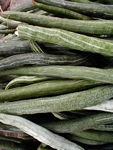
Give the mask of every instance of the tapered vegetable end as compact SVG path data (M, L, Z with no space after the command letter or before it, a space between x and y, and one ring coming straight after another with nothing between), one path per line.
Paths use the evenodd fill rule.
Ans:
M18 32L18 27L16 31L15 30L15 35L19 36L17 35L19 35Z

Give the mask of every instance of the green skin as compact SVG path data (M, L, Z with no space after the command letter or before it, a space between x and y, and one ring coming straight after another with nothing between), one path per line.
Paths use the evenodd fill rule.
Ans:
M41 66L46 65L44 66L49 65L68 65L66 64L75 65L85 64L83 63L87 62L87 57L85 56L80 55L76 56L75 54L75 56L61 55L55 55L40 53L41 54L29 53L24 53L26 54L14 55L7 58L5 58L1 60L0 61L0 70L11 69L9 68L14 68L26 65L36 65Z
M7 11L2 13L2 16L6 18L11 19L18 21L40 26L54 28L64 29L70 31L81 33L89 34L100 35L113 35L113 21L111 20L81 20L69 19L54 17L47 16L41 15L31 14L23 12L19 12ZM30 28L30 26L27 26L26 24L26 28L28 27ZM23 26L23 31L24 29L24 24ZM36 30L41 30L37 28ZM66 32L64 31L63 31L64 33ZM39 6L41 5L40 3ZM48 32L47 30L46 32ZM21 27L22 29L22 26ZM31 27L32 28L32 25ZM23 32L24 34L24 31Z
M48 130L28 120L23 118L23 117L16 116L4 114L0 114L0 122L6 124L17 127L18 128L22 131L33 137L35 139L42 143L43 143L55 149L62 150L84 150L84 149L75 143L72 142L68 140L61 136L51 132L51 131Z
M91 139L84 138L74 135L71 134L67 136L70 140L76 142L77 141L84 144L91 145L101 145L106 144L106 142L102 142L94 140L89 140Z
M110 41L97 38L84 35L71 32L65 30L57 29L53 29L49 28L39 27L28 25L19 25L16 34L17 34L19 38L25 39L32 40L40 42L45 42L59 45L64 46L69 48L86 52L86 51L94 53L98 53L107 56L113 56L113 42Z
M13 29L6 29L4 30L0 30L0 34L5 34L14 33L16 31Z
M81 13L88 15L94 16L105 18L113 18L113 9L110 9L110 8L106 6L101 4L95 4L97 3L88 4L82 3L72 2L59 0L55 1L57 0L45 0L47 1L43 0L36 0L36 2L38 2L50 5L64 8L68 9Z
M0 56L6 56L4 57L17 54L27 53L31 51L29 44L30 43L26 40L21 40L17 38L13 38L11 39L7 39L6 41L8 42L3 42L4 40L0 40Z
M92 140L94 140L102 142L112 143L113 141L113 133L111 132L112 133L108 132L108 133L103 131L99 132L100 131L95 131L91 130L93 131L87 131L77 132L73 133L77 136L81 136L79 137L86 138Z
M9 75L25 75L30 76L28 75L37 76L42 76L57 77L61 78L76 79L83 79L95 81L98 81L102 83L109 83L113 84L113 69L102 69L90 67L76 66L61 66L55 65L57 66L46 66L30 67L25 67L12 69L8 70L2 70L4 71L0 72L0 76Z
M10 28L14 28L15 29L20 23L21 25L21 22L12 20L11 19L3 18L1 15L0 18L0 22L5 25L8 25L6 26Z
M76 81L78 80L47 80L49 81L45 81L40 83L32 84L27 86L14 88L13 89L5 90L0 92L0 102L7 101L11 101L21 99L23 99L37 97L51 95L56 95L66 93L77 91L82 89L86 89L90 87L93 87L99 84L98 82L88 81L80 80Z
M107 123L113 122L113 114L111 113L98 113L100 114L85 116L87 117L83 117L79 119L71 119L62 121L46 122L42 124L41 125L55 132L62 133L67 133L80 132L85 130L92 129L96 126Z
M10 102L4 103L0 105L0 112L2 113L6 113L19 115L30 114L44 113L55 112L69 111L74 110L81 110L86 107L95 105L107 100L113 97L113 86L101 86L95 88L79 92L76 92L62 95L51 97L46 97L34 99L17 101L18 102Z
M90 20L90 17L88 17L84 15L80 14L70 10L66 9L53 6L45 5L41 3L35 3L35 6L38 7L38 8L46 11L60 16L60 15L63 16L68 17L66 18L71 18L83 20Z

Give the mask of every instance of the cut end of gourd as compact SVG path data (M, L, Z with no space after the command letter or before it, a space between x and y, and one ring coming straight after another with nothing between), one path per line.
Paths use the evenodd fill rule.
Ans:
M18 28L16 32L15 30L15 35L19 36L17 35L20 35L18 33Z

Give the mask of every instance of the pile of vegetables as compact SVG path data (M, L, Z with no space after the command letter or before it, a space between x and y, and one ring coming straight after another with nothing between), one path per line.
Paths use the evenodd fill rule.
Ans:
M113 150L113 5L113 0L41 0L32 0L32 2L23 5L11 11L2 12L0 19L0 33L5 35L0 41L0 123L0 148L15 150L51 150L55 149L60 150Z

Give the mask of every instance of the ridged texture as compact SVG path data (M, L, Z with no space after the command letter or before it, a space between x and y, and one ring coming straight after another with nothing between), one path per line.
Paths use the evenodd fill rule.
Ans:
M113 56L113 42L106 40L101 39L88 36L71 32L65 30L57 29L53 29L41 27L37 27L29 25L19 25L16 34L17 34L19 38L26 39L43 42L51 43L56 44L67 47L73 49L82 51L86 52L87 51L94 53L98 53L107 56Z
M2 114L0 114L0 122L6 124L17 127L18 128L29 135L41 142L46 144L47 145L51 146L53 148L60 150L84 150L83 148L72 142L66 139L65 138L53 133L50 131L30 121L21 117L17 116Z
M66 8L77 12L90 15L99 17L99 16L103 18L113 18L113 8L112 10L108 7L104 5L100 4L94 4L96 3L92 4L88 4L82 3L73 2L58 0L36 0L34 1L39 2L50 5L55 6Z
M96 126L98 127L99 125L103 124L112 123L113 121L113 114L111 113L98 113L100 114L89 115L85 117L83 117L76 119L70 119L62 121L51 121L43 123L41 125L55 132L62 133L67 133L80 132L85 130L92 129Z
M5 40L1 40L0 43L0 56L8 56L18 54L27 53L31 51L31 49L29 45L29 42L26 40L21 40L18 38L11 38L13 39Z
M14 68L25 65L40 65L38 66L43 65L67 65L65 64L78 65L82 64L87 61L87 56L77 55L73 56L59 55L44 54L43 52L43 54L27 53L26 54L14 55L4 59L0 60L0 70L6 70L4 69Z
M0 72L0 76L9 75L27 75L40 76L44 76L55 77L71 79L84 79L89 80L98 81L102 83L109 83L113 84L113 69L102 69L90 67L78 66L61 66L55 65L57 66L47 66L31 67L25 67L12 69L8 70L2 70L4 71Z
M92 140L96 140L101 142L112 143L113 141L113 133L111 132L112 133L106 132L100 131L102 132L96 131L83 131L81 132L75 132L75 135L79 136L83 138L86 138Z
M107 20L80 20L70 19L54 17L47 16L41 15L31 14L23 12L18 12L9 11L2 13L2 16L6 18L13 19L17 21L24 22L31 24L32 24L45 27L55 28L64 29L70 31L81 33L87 34L102 35L113 35L113 21Z
M87 90L84 91L71 93L57 96L50 97L36 98L38 99L25 100L14 102L10 102L4 103L0 105L0 112L2 113L6 113L19 115L28 114L46 113L53 112L58 112L76 110L80 110L86 107L98 104L109 99L113 96L113 86L101 86L99 87L98 87Z
M48 5L45 5L41 3L35 3L37 2L34 3L36 7L42 10L46 10L45 11L61 16L59 15L64 16L68 18L71 18L83 20L88 20L91 18L84 15L78 13L67 9L57 7Z

